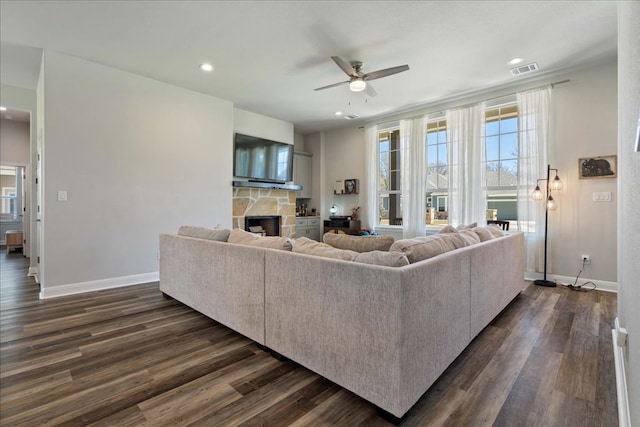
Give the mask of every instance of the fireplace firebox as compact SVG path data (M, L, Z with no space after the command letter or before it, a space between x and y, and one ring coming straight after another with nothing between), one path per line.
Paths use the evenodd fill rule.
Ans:
M253 232L261 232L267 236L280 236L280 228L281 216L245 216L245 230Z

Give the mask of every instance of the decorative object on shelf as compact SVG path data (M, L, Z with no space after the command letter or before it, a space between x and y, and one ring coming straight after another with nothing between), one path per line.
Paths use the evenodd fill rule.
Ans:
M603 156L588 158L583 158L579 159L579 179L600 178L615 178L617 175L617 155L610 155L608 156Z
M545 200L545 222L544 245L544 274L543 279L533 281L536 285L548 287L555 287L557 283L547 280L547 243L548 221L548 210L555 210L557 207L556 203L551 194L551 190L560 190L563 188L563 184L558 175L558 169L553 169L548 165L546 179L538 179L537 184L531 196L533 200ZM541 181L546 181L546 194L544 194L540 188L539 183ZM551 170L555 170L556 174L554 179L550 181L550 174Z
M338 209L337 205L333 204L330 208L330 215L334 216L338 213Z
M344 182L341 180L337 180L334 185L334 194L343 194L344 192Z
M358 194L359 190L359 184L358 179L348 179L344 180L344 193L347 194Z
M358 206L351 209L352 212L351 217L352 220L358 220L359 216L360 206Z

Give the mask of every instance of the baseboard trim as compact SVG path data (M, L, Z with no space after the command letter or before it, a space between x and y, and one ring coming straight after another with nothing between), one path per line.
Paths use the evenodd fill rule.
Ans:
M631 427L630 420L630 413L628 392L627 387L623 347L617 346L618 336L618 332L616 329L612 329L612 335L614 358L616 381L619 427Z
M27 276L30 277L32 277L37 276L38 270L38 268L36 267L29 267Z
M618 286L616 282L605 281L583 277L580 277L577 284L580 285L590 281L596 284L598 290L618 293ZM549 274L547 274L547 280L555 281L557 284L566 286L571 285L575 282L575 277L564 276ZM525 272L525 280L537 280L543 278L543 274L535 272ZM589 284L585 289L592 287Z
M71 295L87 292L96 291L146 283L159 281L159 272L148 273L93 281L76 283L47 288L42 288L39 295L40 299L45 299Z

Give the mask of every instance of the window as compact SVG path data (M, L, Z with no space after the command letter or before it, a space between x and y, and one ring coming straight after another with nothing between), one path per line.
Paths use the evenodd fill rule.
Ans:
M427 124L426 148L427 162L426 203L427 212L426 219L426 225L446 225L448 221L448 216L447 212L449 176L448 153L448 146L446 132L446 120L440 119L432 121Z
M20 195L20 190L22 182L21 178L23 167L7 166L0 166L0 221L8 221L13 222L18 220L19 218L22 201Z
M401 189L400 170L401 161L400 146L400 133L399 129L380 131L378 137L379 168L378 185L378 189L379 225L401 225L402 217Z
M486 111L485 128L485 149L486 157L485 166L487 197L487 220L508 220L513 221L517 220L517 198L518 154L518 113L516 104L510 104Z

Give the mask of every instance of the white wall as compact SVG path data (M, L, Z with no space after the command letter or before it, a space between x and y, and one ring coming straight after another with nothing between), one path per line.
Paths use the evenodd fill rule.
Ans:
M28 122L19 122L2 118L0 121L0 161L6 165L28 165L30 159L29 155L30 141L30 127Z
M363 194L351 195L333 195L335 181L355 178L360 180L360 189L362 190L366 181L364 130L354 126L324 133L325 158L325 165L324 188L322 196L323 201L321 210L325 219L329 217L329 209L332 204L336 204L339 216L349 216L353 207L360 206L362 211L365 207L365 202Z
M549 243L551 264L550 272L557 275L575 278L581 266L581 254L590 254L591 262L580 276L598 281L617 282L616 254L617 250L616 228L617 224L617 178L589 179L578 180L578 158L617 154L617 66L615 62L569 74L570 82L556 86L553 90L555 105L555 126L551 138L557 149L549 151L550 165L558 169L565 186L563 191L557 193L558 209L549 213ZM612 202L593 202L593 192L611 192Z
M234 122L233 131L248 135L272 140L289 144L294 144L294 131L292 123L276 119L258 114L235 108L233 118Z
M640 152L635 152L633 148L637 128L640 124L640 44L640 2L622 2L619 6L619 34L618 38L619 84L618 92L619 98L618 104L620 113L619 122L618 148L620 173L618 180L619 197L618 226L618 280L619 284L618 313L622 327L626 328L629 334L628 343L624 357L626 364L627 383L631 416L630 425L640 426L640 345L640 311L638 307L640 300L640 239L638 235L640 224Z
M549 247L550 273L572 283L581 266L580 257L583 253L591 256L592 262L581 275L581 284L584 280L595 279L601 288L615 289L617 277L616 271L617 179L578 180L578 158L582 157L617 154L617 67L615 61L585 69L549 77L537 82L474 96L474 98L443 102L423 110L420 114L441 111L456 106L504 95L570 78L570 82L555 86L552 113L554 118L550 136L556 147L549 154L552 167L559 169L565 188L557 197L559 209L549 215ZM363 210L365 201L355 196L332 196L333 182L338 179L351 178L361 178L361 188L365 188L364 131L356 128L345 128L324 133L326 150L323 182L326 187L322 194L323 217L328 217L328 207L335 203L342 207L341 212L348 213L353 205L360 205ZM612 192L612 203L592 203L592 192ZM396 115L378 119L381 124L392 122L401 117ZM308 148L312 134L306 137Z
M233 108L232 103L47 50L44 60L44 82L38 89L43 91L46 120L44 127L44 246L42 252L44 267L41 278L43 297L138 282L158 275L158 233L175 232L181 224L231 226ZM57 190L67 190L68 202L57 202Z

